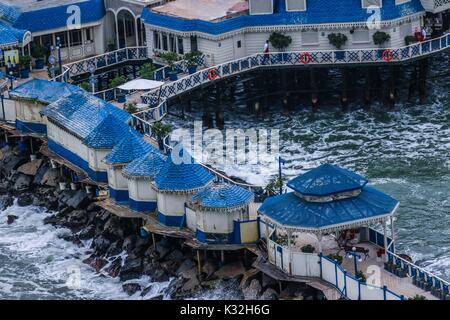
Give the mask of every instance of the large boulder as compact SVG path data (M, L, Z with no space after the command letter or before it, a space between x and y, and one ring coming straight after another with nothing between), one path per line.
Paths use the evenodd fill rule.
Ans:
M34 197L30 194L21 194L20 196L19 194L17 201L17 205L22 207L29 206L33 204Z
M139 278L142 272L142 258L134 255L128 255L120 271L119 276L120 280L122 281L126 281L132 279Z
M242 290L244 295L245 300L255 300L258 298L261 291L262 290L260 282L256 279L253 279L250 283L250 285Z
M55 187L58 185L59 179L59 173L58 169L56 169L48 168L45 173L44 173L40 182L41 185L47 185L45 186Z
M263 300L277 300L278 298L278 292L271 288L269 288L264 291L265 292L261 295L260 299Z
M95 250L97 254L101 255L105 253L107 251L111 244L111 241L100 235L93 240L91 247Z
M7 153L9 154L5 156L0 167L1 174L2 172L4 176L9 176L13 170L15 170L23 164L27 162L29 160L28 159L22 156L18 156L13 154L14 153Z
M225 265L218 270L214 273L214 277L225 280L237 278L241 276L245 273L246 270L244 266L242 261L237 261Z
M7 218L7 223L8 225L14 223L15 220L19 218L18 216L14 215L8 215Z
M142 290L141 287L141 285L137 283L127 282L129 283L124 283L122 286L123 290L130 296L131 296L137 292Z
M87 217L84 211L82 210L75 210L71 212L66 216L66 220L65 225L70 228L79 228L85 225L87 221Z
M17 172L27 175L31 176L35 176L37 173L43 161L42 159L36 159L24 164L22 164L19 168L18 166Z
M176 272L176 275L180 276L185 272L194 268L196 265L194 261L190 259L187 259L183 261L179 267Z
M0 211L5 209L13 205L14 201L13 197L12 197L9 195L0 195Z
M32 181L32 177L24 174L18 174L18 175L15 181L13 188L16 191L23 191L28 189L31 185Z
M89 195L82 188L74 193L69 197L65 203L66 203L66 205L75 209L82 209L86 208L89 204L90 202Z

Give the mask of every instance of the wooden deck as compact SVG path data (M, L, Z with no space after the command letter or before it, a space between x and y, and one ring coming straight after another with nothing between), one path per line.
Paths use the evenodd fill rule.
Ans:
M259 256L253 264L252 266L272 278L278 281L304 283L323 292L327 300L337 300L341 299L341 293L333 286L322 280L318 278L296 276L292 276L284 272L266 260Z
M102 201L96 202L96 205L117 216L121 218L130 218L147 219L148 215L144 213L141 213L131 210L128 206L115 203L113 199L108 198Z

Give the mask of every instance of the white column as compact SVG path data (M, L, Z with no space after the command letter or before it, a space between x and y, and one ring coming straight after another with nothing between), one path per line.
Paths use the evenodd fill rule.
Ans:
M136 47L140 46L139 45L139 41L138 26L138 21L137 19L139 18L135 18L135 31Z
M287 232L288 240L289 259L289 265L288 263L289 273L290 274L292 275L292 257L291 244L291 240L292 232L288 230Z
M119 36L118 21L118 14L116 13L114 13L115 24L116 38L116 49L118 50L120 47L119 40L120 40Z
M322 238L322 234L320 233L318 234L317 235L318 242L319 248L319 253L322 253L322 243L321 245Z
M387 219L385 218L382 223L383 227L384 239L385 258L386 260L387 258L387 232L386 221Z
M394 221L393 216L390 216L390 222L391 234L392 242L395 242L395 234Z
M123 20L123 24L124 40L124 48L128 47L127 46L127 36L126 21L125 16Z

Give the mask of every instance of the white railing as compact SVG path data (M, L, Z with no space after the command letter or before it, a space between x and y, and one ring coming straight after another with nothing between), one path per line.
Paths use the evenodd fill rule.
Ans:
M334 286L338 290L342 296L352 300L404 300L404 297L391 291L385 286L381 287L368 284L357 279L353 276L348 274L337 262L321 254L311 253L305 253L293 250L279 244L269 238L268 243L268 254L269 262L290 275L294 276L319 278Z

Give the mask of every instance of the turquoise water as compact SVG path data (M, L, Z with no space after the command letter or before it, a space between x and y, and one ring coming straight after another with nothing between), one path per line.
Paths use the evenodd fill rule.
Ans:
M428 102L422 105L417 102L398 103L394 111L389 112L385 106L375 101L374 106L370 112L363 110L360 98L352 102L348 112L342 112L339 102L339 92L327 95L321 102L317 113L312 113L309 106L309 94L297 102L293 111L287 116L283 116L280 105L271 105L266 117L262 121L246 109L245 103L229 105L225 107L226 128L238 129L261 128L280 130L281 156L287 160L283 173L286 180L323 163L334 163L354 170L367 177L373 185L397 198L400 202L395 223L397 234L397 248L411 256L417 263L450 280L450 94L449 55L443 55L431 63L428 86L430 98ZM216 166L233 176L237 176L255 184L264 185L277 174L278 164L274 161L271 165L234 165ZM173 115L165 119L179 127L192 128L192 120L201 120L201 107L196 105L188 115L190 120L183 121ZM402 101L406 101L408 87L400 82ZM169 110L173 113L179 112L176 106ZM329 83L337 76L331 72Z

